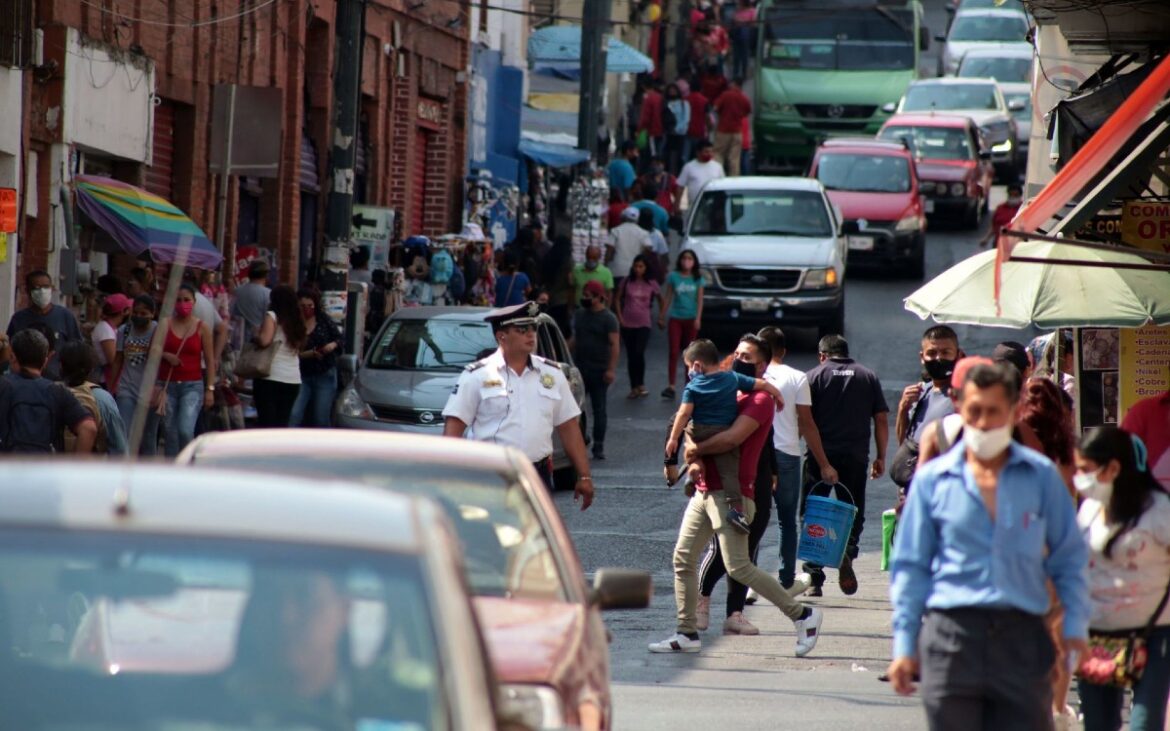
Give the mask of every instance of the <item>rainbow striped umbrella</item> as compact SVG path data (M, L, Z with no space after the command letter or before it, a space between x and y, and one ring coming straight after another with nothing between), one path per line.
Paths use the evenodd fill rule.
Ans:
M154 262L169 263L179 261L195 268L217 269L223 261L222 255L193 220L167 200L127 183L106 177L81 175L74 178L73 183L77 206L92 220L112 237L129 253L136 256L148 251Z

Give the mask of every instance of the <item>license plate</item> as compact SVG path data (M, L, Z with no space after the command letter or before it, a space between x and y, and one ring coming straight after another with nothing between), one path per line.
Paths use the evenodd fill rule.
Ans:
M873 237L863 236L848 236L847 241L849 250L862 251L872 251L874 248L874 241Z
M747 299L742 302L742 309L746 312L761 312L769 310L770 301L766 299Z
M933 213L935 209L935 200L928 198L924 200L924 212L928 214Z

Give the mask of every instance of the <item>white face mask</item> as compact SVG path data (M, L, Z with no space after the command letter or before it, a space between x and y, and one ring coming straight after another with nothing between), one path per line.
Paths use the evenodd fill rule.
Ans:
M988 461L997 457L1008 448L1012 440L1012 426L1009 422L1002 427L988 430L981 430L968 425L964 425L963 438L965 444L978 459Z
M42 309L51 303L52 289L51 287L43 287L34 289L33 289L30 296L33 304Z
M1098 476L1099 472L1089 473L1077 473L1073 475L1073 483L1079 495L1084 498L1105 502L1109 500L1113 487L1113 481L1101 481Z

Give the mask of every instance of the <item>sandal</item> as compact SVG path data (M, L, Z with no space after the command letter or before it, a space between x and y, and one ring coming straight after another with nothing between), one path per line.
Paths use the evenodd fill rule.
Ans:
M674 387L668 385L660 394L660 396L665 399L673 399L676 397L676 393Z
M649 396L649 391L643 386L641 386L636 389L638 398L643 398Z
M632 389L627 396L627 399L632 400L639 398L640 395L638 389Z

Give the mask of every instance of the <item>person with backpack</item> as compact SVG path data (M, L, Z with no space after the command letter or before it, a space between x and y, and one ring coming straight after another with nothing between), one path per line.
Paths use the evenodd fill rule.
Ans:
M0 379L0 453L17 454L48 454L65 451L64 434L66 428L75 435L73 450L81 454L92 452L97 435L97 426L94 418L66 388L43 377L42 372L49 359L49 343L44 335L33 329L24 329L11 336L11 372Z
M59 355L62 372L63 383L83 407L94 417L97 433L92 451L97 454L124 455L127 451L126 429L113 396L106 390L89 379L96 365L97 360L95 351L91 344L83 341L69 341L63 345ZM67 449L77 438L67 433L65 439Z

